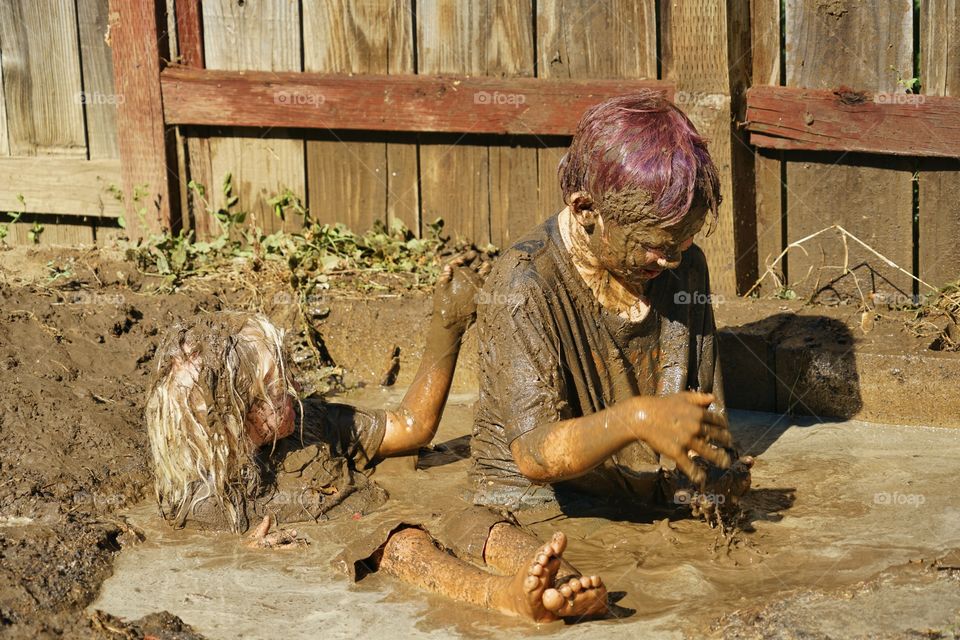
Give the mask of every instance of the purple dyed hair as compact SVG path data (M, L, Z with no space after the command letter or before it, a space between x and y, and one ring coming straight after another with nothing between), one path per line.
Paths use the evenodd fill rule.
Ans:
M558 170L561 188L566 202L576 191L586 191L598 205L607 193L637 189L650 193L652 213L663 227L674 225L684 219L694 202L705 203L715 223L721 199L717 171L708 151L706 143L687 116L658 92L645 90L637 93L612 98L587 110L581 118L569 149L561 161ZM614 218L621 223L637 222Z

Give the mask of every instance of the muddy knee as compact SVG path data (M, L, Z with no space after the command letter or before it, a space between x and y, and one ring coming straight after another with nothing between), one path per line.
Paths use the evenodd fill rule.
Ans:
M398 562L409 562L411 558L420 556L424 550L431 550L435 548L431 536L423 530L415 527L408 527L396 532L392 533L384 545L378 568L390 572L395 568Z

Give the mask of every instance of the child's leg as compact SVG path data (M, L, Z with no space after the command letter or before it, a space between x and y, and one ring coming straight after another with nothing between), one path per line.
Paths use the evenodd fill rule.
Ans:
M380 565L381 570L419 588L437 593L458 601L472 604L540 622L547 622L571 615L588 615L602 612L605 608L605 593L602 608L596 605L595 589L592 584L567 598L552 586L561 562L561 558L566 542L562 533L555 534L552 541L536 550L530 563L511 576L491 575L438 549L429 534L420 529L408 528L393 534L385 545ZM595 605L590 611L582 605L587 598ZM579 611L573 612L575 600L580 600Z

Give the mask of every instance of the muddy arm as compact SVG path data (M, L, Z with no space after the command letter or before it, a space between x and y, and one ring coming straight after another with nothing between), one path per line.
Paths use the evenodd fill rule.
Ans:
M378 452L378 457L389 457L411 452L430 443L436 433L451 386L461 344L462 332L445 329L436 315L430 329L424 354L414 380L397 409L393 411L387 411L387 423L385 436Z
M724 418L706 408L714 399L713 395L688 392L665 397L635 397L597 413L541 426L515 439L511 445L511 451L520 470L527 478L537 482L557 482L583 475L628 444L636 440L644 441L656 451L675 460L678 467L695 482L703 481L703 471L691 462L688 454L692 451L724 468L730 465L729 457L723 450L711 447L708 441L729 445L730 437Z

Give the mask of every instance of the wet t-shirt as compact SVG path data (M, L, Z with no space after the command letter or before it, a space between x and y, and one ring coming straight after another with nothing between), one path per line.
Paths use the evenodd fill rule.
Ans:
M585 476L552 485L534 484L520 473L509 449L512 442L527 432L564 420L591 414L636 395L663 395L690 389L718 394L717 409L723 409L722 394L706 263L703 253L695 245L685 252L680 266L657 277L649 285L650 312L639 322L628 321L600 306L572 263L553 216L499 258L480 295L477 318L480 366L480 393L472 440L472 474L476 503L515 509L552 503L569 492L633 497L642 500L655 500L661 478L659 457L643 442L632 443Z
M364 471L372 466L385 434L386 420L384 411L367 411L347 405L327 403L319 396L303 400L298 427L293 434L261 449L258 454L261 471L261 490L256 497L238 498L234 509L240 510L242 531L266 515L272 515L279 525L362 514L381 506L388 496ZM229 507L209 498L196 506L187 520L188 526L219 530L234 528Z

